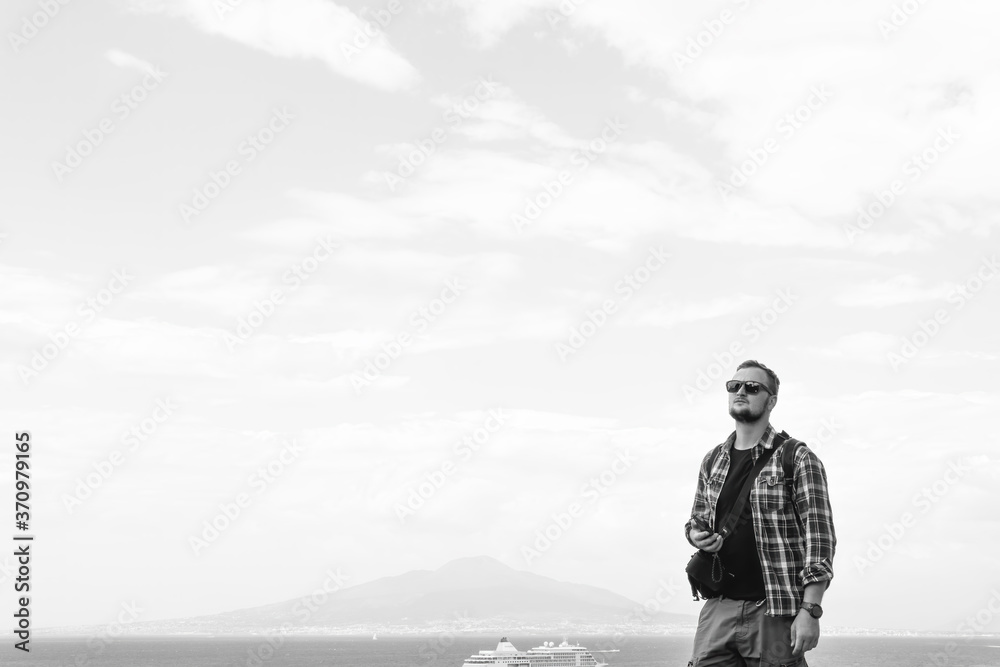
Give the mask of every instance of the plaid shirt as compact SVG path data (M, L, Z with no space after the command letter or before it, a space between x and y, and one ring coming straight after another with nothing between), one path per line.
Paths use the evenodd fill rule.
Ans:
M779 445L758 476L750 492L750 502L757 545L765 586L768 616L796 615L802 600L804 587L811 583L832 580L836 541L825 470L819 458L806 446L800 447L796 455L792 503L785 484L782 463L783 445ZM735 430L725 442L712 470L707 470L714 447L702 460L691 516L700 517L710 525L715 526L716 504L730 466L730 454L736 435ZM759 441L752 447L751 458L755 462L764 450L774 447L776 433L770 423ZM689 534L694 520L685 523L685 537Z

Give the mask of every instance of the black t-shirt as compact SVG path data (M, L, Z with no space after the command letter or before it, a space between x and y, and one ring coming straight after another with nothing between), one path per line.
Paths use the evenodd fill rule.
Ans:
M732 573L733 577L726 576L720 593L728 598L742 600L759 600L765 598L765 589L751 513L751 506L748 500L743 509L744 521L737 531L725 539L719 552L720 558L727 572ZM740 450L730 447L730 467L716 505L716 532L720 529L723 522L736 502L738 493L746 481L753 466L751 450Z

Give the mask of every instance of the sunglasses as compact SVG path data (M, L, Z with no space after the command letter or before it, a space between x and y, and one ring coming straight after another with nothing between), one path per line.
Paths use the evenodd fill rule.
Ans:
M755 381L743 381L731 380L726 382L726 388L728 393L737 393L741 387L745 387L747 395L756 395L762 389L772 395L775 394L765 385Z

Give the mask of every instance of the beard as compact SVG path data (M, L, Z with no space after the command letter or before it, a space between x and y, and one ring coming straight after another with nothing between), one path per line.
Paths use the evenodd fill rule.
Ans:
M763 406L756 412L752 409L749 403L738 403L730 406L729 413L736 421L744 423L753 423L758 421L764 414Z

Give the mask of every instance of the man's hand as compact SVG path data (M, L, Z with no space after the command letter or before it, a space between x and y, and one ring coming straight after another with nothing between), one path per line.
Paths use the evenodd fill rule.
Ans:
M812 617L810 613L804 609L800 609L791 626L790 633L792 652L793 657L797 658L803 655L817 646L820 633L819 620Z
M692 529L689 534L692 542L696 547L710 553L715 552L721 549L723 543L723 539L721 535L708 531L704 531L696 529Z

